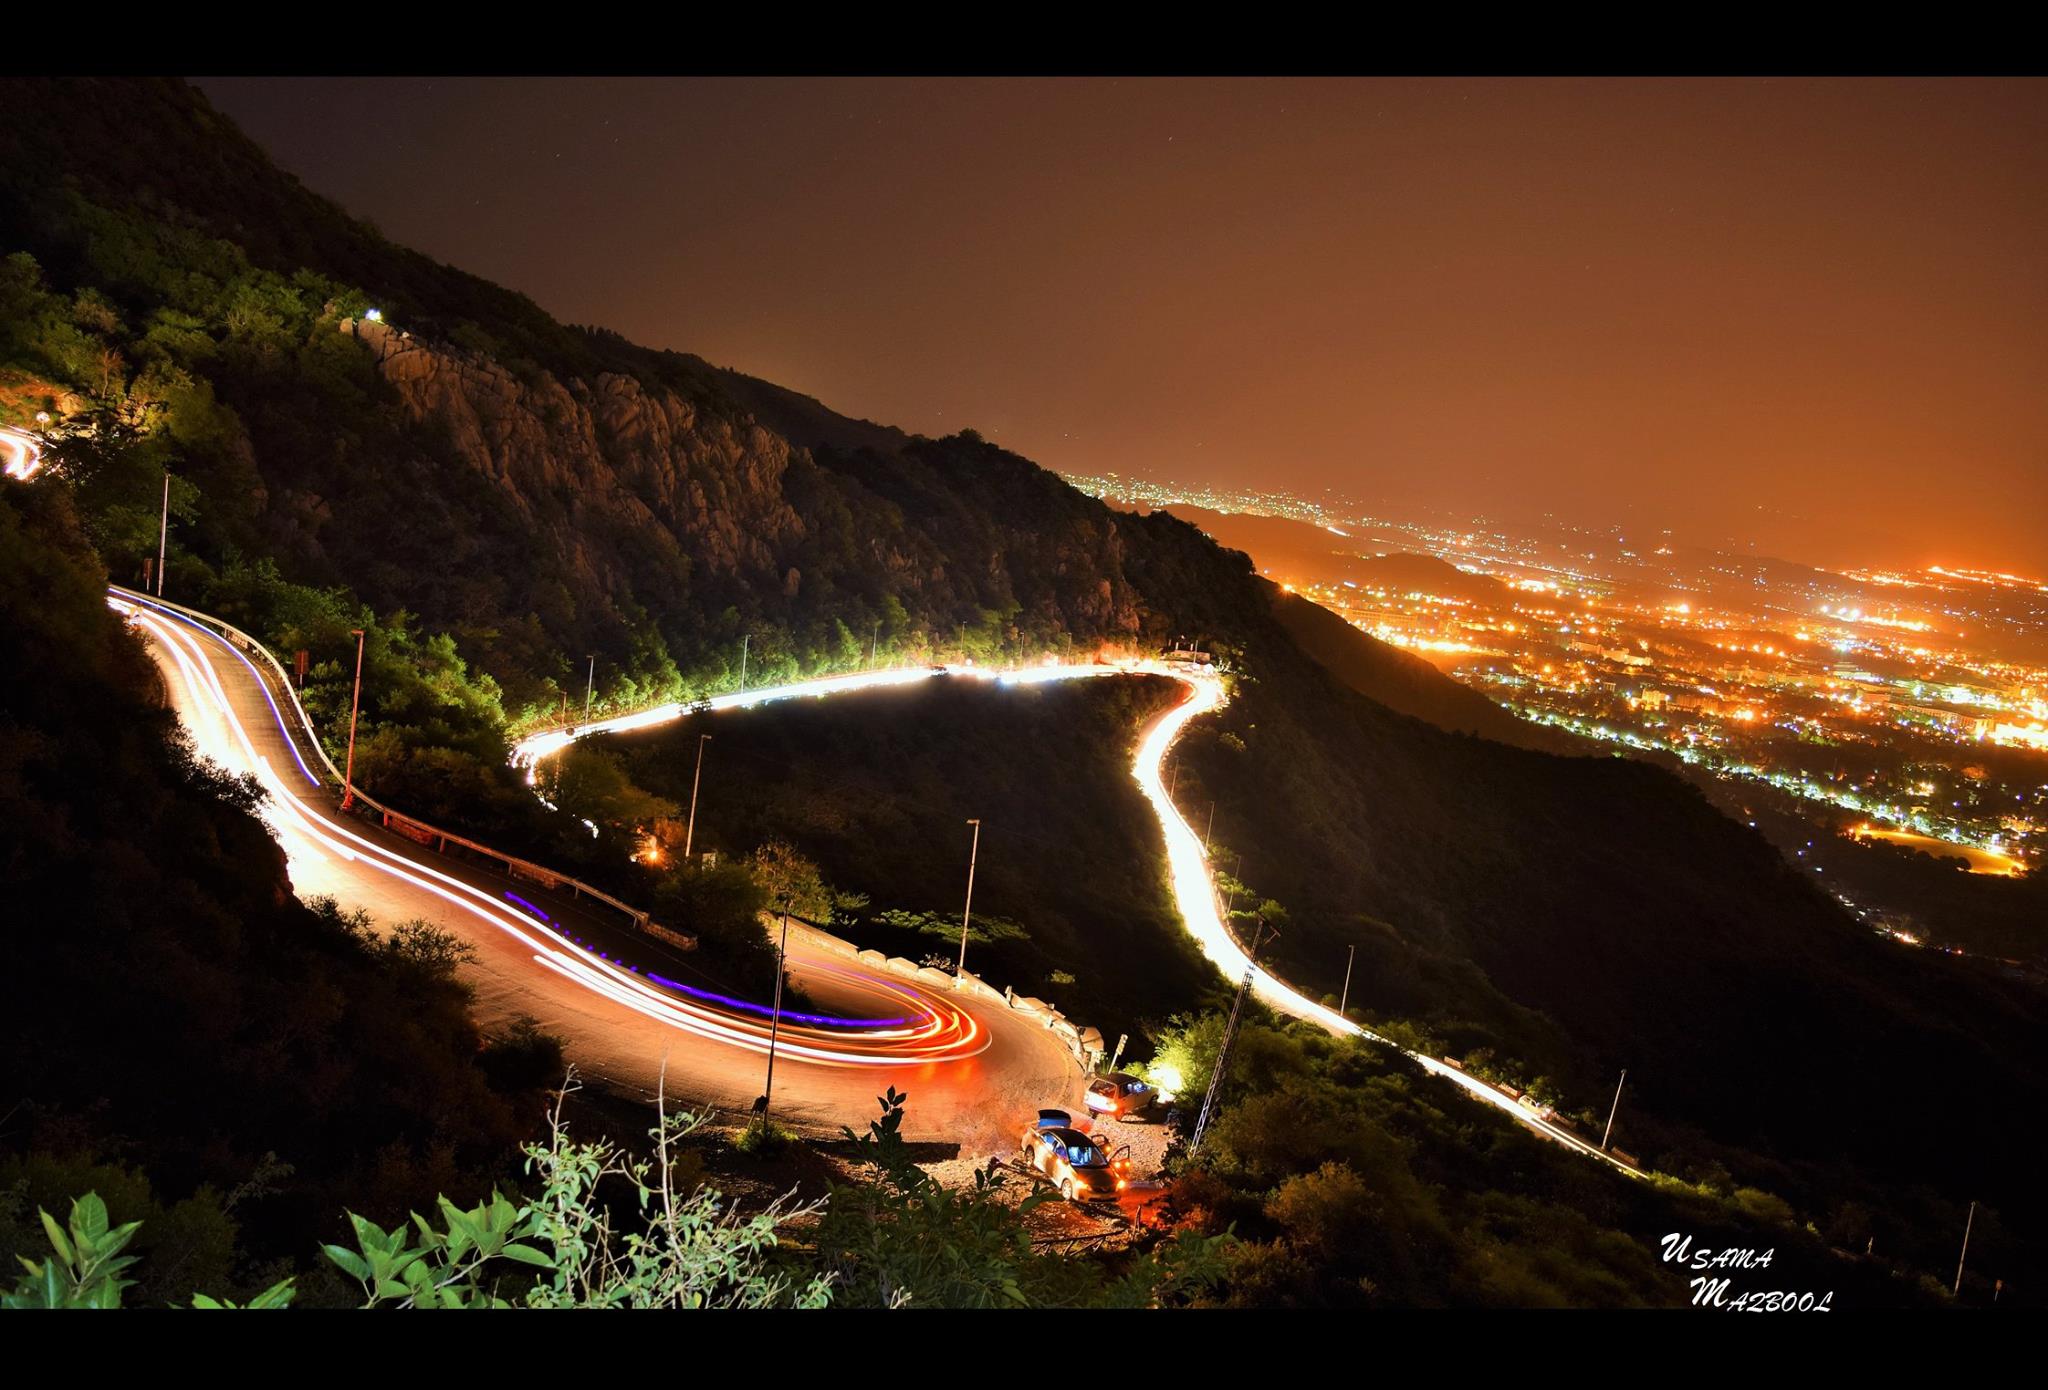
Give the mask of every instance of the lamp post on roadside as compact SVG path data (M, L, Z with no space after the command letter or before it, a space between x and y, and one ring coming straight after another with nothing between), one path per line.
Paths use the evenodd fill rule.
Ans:
M353 801L352 770L359 705L366 631L361 629L350 630L358 639L358 656L352 701L349 742L346 763L344 796L339 809L347 812Z
M160 525L160 544L156 578L156 596L162 598L164 583L164 569L167 547L168 503L172 473L166 468L164 475L164 484L162 510Z
M768 1052L767 1069L763 1095L754 1107L762 1123L766 1125L772 1089L773 1072L779 1031L780 1008L786 964L786 951L789 916L787 896L780 898L781 929L771 1021L771 1034Z
M686 842L684 859L686 863L690 861L694 837L694 822L696 813L704 750L704 744L711 740L712 736L708 734L701 734L693 782L689 816L686 829Z
M742 657L739 676L739 693L744 695L745 687L748 649L750 642L750 634L745 634L743 638Z
M1347 964L1339 1011L1340 1017L1347 1016L1346 1012L1348 1004L1348 990L1355 958L1355 943L1347 948Z
M1977 1203L1973 1200L1970 1205L1956 1276L1952 1290L1952 1297L1959 1297L1961 1280L1964 1273L1970 1236L1974 1223L1974 1213Z
M1626 1068L1621 1073L1607 1123L1604 1131L1601 1147L1603 1153L1607 1150L1622 1091L1626 1078Z
M588 725L594 686L594 671L595 655L591 654L589 658L589 667L586 690L585 721Z
M963 909L963 920L959 960L956 970L956 989L964 975L964 962L968 940L972 893L976 862L978 858L978 842L981 823L980 819L969 819L966 823L974 827L970 853L970 864L965 903Z
M871 639L871 647L869 668L873 669L877 661L879 630L882 621L878 619L875 623Z

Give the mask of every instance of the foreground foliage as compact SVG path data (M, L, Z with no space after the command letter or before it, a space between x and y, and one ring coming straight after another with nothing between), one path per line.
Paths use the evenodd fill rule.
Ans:
M548 1141L525 1146L526 1170L539 1184L534 1196L517 1202L499 1192L467 1211L443 1196L438 1203L439 1224L415 1213L411 1225L387 1230L351 1213L357 1247L326 1245L326 1256L362 1286L366 1307L483 1308L823 1307L830 1299L830 1278L815 1276L798 1285L765 1265L784 1225L817 1209L780 1200L743 1218L713 1188L679 1181L675 1146L705 1123L703 1115L659 1109L653 1162L634 1158L607 1141L571 1142L557 1100ZM629 1192L632 1200L615 1216L617 1188Z
M60 1227L46 1210L38 1213L53 1253L43 1261L19 1260L26 1272L13 1291L0 1296L0 1306L9 1309L108 1309L122 1306L124 1292L136 1283L123 1275L136 1264L136 1257L122 1254L141 1227L140 1221L111 1226L106 1205L95 1192L72 1201L67 1226ZM293 1294L289 1281L281 1281L243 1305L205 1295L194 1295L194 1308L280 1308L289 1305Z
M419 1308L900 1307L1167 1306L1187 1302L1222 1278L1230 1236L1184 1232L1115 1269L1036 1252L1024 1217L1049 1197L1038 1192L1013 1205L998 1199L1002 1180L992 1165L964 1193L946 1189L916 1167L900 1135L906 1097L892 1090L881 1099L881 1115L854 1144L866 1181L835 1185L825 1201L799 1205L787 1196L742 1216L711 1186L691 1180L677 1148L704 1124L701 1115L658 1108L651 1161L635 1158L608 1141L572 1141L560 1105L574 1087L573 1079L558 1096L547 1139L524 1147L533 1193L516 1199L499 1191L467 1209L442 1196L432 1219L418 1213L389 1229L351 1212L354 1245L325 1244L323 1256L358 1286L361 1307ZM68 1230L40 1213L53 1255L39 1262L22 1259L25 1275L5 1298L6 1308L121 1308L135 1258L122 1253L142 1223L112 1227L97 1193L74 1200ZM192 1307L281 1308L294 1300L294 1280L285 1278L243 1305L199 1294ZM785 1250L791 1229L822 1213L811 1251Z
M702 1115L659 1109L652 1161L633 1158L608 1141L572 1141L560 1111L574 1079L558 1096L547 1140L525 1146L526 1172L536 1182L532 1196L516 1200L499 1191L468 1209L441 1196L433 1220L419 1214L390 1229L350 1212L355 1244L322 1246L325 1258L359 1285L363 1307L411 1308L823 1307L831 1300L830 1276L793 1277L768 1265L786 1225L818 1210L783 1199L745 1217L732 1210L714 1188L688 1182L676 1160L676 1146L703 1125ZM68 1230L43 1211L40 1217L53 1254L40 1262L21 1259L26 1273L3 1303L6 1308L117 1308L135 1281L124 1277L137 1261L122 1253L142 1223L111 1227L104 1202L94 1192L73 1201ZM280 1308L292 1303L295 1281L286 1278L243 1305L199 1294L191 1302L197 1308Z

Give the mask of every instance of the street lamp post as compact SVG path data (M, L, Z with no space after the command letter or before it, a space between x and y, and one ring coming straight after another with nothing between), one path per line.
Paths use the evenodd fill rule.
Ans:
M708 734L700 734L700 739L695 772L693 776L692 794L686 831L685 862L690 861L694 837L694 823L697 807L704 749L704 744L711 740L712 736Z
M878 652L879 629L882 621L878 619L875 623L871 639L871 647L869 667L873 669L876 664Z
M1961 1280L1964 1273L1970 1236L1974 1223L1974 1213L1977 1203L1973 1200L1970 1205L1956 1276L1952 1290L1952 1297L1959 1297Z
M359 638L357 662L352 703L349 741L346 763L344 796L340 806L344 812L351 807L353 800L352 770L359 705L366 631L361 629L350 631Z
M744 694L745 688L748 649L750 642L750 634L745 634L743 638L742 659L739 678L739 693Z
M172 474L166 468L164 476L164 484L162 510L160 525L160 545L156 578L156 595L162 598L164 583L164 568L167 549L168 502Z
M1339 1016L1346 1016L1348 1001L1348 989L1355 957L1355 944L1347 947L1347 965L1342 994L1340 998Z
M764 1125L767 1120L779 1028L780 1008L786 964L787 935L789 918L787 897L781 900L781 932L771 1020L771 1033L764 1090L756 1109Z
M980 819L969 819L966 823L974 827L970 855L970 864L965 903L963 909L963 920L959 960L956 972L956 989L964 975L964 963L968 939L973 882L978 854L978 842L981 823Z
M594 672L595 654L589 656L589 669L587 678L585 716L585 723L588 724L594 687Z
M1607 1150L1622 1091L1626 1078L1626 1068L1621 1073L1607 1123L1605 1128L1601 1147L1603 1152Z

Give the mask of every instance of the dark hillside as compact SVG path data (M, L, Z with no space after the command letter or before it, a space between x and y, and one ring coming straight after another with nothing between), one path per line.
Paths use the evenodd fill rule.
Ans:
M1364 635L1337 615L1309 600L1273 588L1273 612L1294 643L1351 688L1382 705L1452 732L1465 732L1521 747L1561 753L1591 753L1597 751L1590 745L1516 717L1481 694L1458 683L1420 658Z
M1616 758L1558 758L1435 730L1364 699L1278 653L1228 710L1184 741L1181 804L1196 812L1214 798L1218 841L1243 858L1240 877L1294 909L1293 927L1274 949L1282 969L1314 992L1337 989L1349 943L1359 946L1351 999L1380 1014L1423 1018L1457 1055L1489 1047L1557 1080L1575 1108L1592 1109L1618 1068L1629 1067L1634 1103L1671 1123L1790 1162L1855 1166L1905 1183L1936 1173L2021 1199L2024 1139L2007 1123L2010 1096L2043 1094L2048 1015L2039 991L1970 966L1882 941L1793 871L1761 836L1731 821L1662 769Z
M943 678L921 685L818 702L787 702L604 740L621 751L634 783L680 804L689 800L700 730L716 730L707 752L698 845L740 854L772 838L786 839L819 864L830 884L869 897L845 931L864 945L911 957L956 958L973 817L982 820L968 965L988 979L1046 999L1114 1039L1119 1030L1139 1034L1226 987L1178 926L1151 817L1128 772L1138 727L1179 696L1165 680L1102 680L1059 685L994 687L977 680Z
M70 1171L105 1163L140 1164L163 1203L194 1199L216 1233L207 1248L259 1257L301 1254L314 1239L335 1239L343 1207L398 1216L441 1190L475 1192L497 1177L538 1112L539 1092L493 1090L464 994L443 970L365 939L333 912L312 910L292 898L282 851L252 811L257 793L196 758L156 698L155 669L104 601L104 578L71 519L67 493L9 483L0 489L0 664L34 679L9 679L0 693L0 881L11 909L1 978L0 1163L29 1150ZM208 1269L178 1276L225 1281L231 1271Z

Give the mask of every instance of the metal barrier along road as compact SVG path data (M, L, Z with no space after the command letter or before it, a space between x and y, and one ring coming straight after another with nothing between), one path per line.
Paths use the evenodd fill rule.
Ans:
M365 809L354 814L374 813L389 830L445 855L452 846L500 865L507 876L554 890L567 889L575 898L590 898L627 916L635 930L685 949L694 949L695 939L651 921L649 914L584 881L395 810L356 787L353 801ZM331 791L339 796L345 779L325 750L284 666L262 642L240 629L210 614L110 583L109 590L125 602L149 608L212 633L240 651L259 657L269 672L257 671L265 686L281 691L295 718L296 732L279 707L279 719L288 738L307 743L326 772Z

